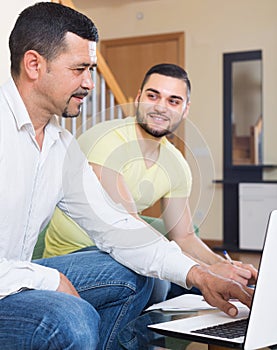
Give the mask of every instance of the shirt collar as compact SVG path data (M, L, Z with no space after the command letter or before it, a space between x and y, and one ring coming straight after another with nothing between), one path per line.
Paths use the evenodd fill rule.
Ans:
M5 97L10 108L16 123L16 124L19 131L23 126L27 126L27 128L33 128L33 126L27 110L13 79L11 77L6 83L3 90ZM47 130L53 139L56 139L60 136L58 134L62 132L62 128L59 124L58 117L54 115L49 121L46 127Z
M49 121L45 129L53 139L58 139L60 134L61 132L62 134L63 129L60 125L57 116L53 116Z
M17 88L12 78L11 77L3 87L3 92L14 118L15 119L18 130L19 130L23 127L21 126L28 124L32 124L26 108Z

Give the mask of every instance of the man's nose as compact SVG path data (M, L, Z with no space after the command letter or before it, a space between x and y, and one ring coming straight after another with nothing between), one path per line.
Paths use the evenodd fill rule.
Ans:
M165 112L167 109L166 101L162 99L160 99L155 105L155 107L154 107L156 111L161 112Z
M84 74L85 74L82 81L82 87L88 90L92 90L95 86L95 84L93 80L92 81L92 76L90 71L88 70L86 70Z

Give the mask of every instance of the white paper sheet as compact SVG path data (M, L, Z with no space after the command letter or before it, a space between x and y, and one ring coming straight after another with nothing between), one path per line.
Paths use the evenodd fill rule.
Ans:
M145 311L157 310L168 311L176 311L189 312L203 310L215 309L217 308L213 307L206 302L201 295L189 294L185 294L156 304L154 304L146 309ZM243 304L236 300L232 301L232 300L229 301L237 307L241 307L244 305Z

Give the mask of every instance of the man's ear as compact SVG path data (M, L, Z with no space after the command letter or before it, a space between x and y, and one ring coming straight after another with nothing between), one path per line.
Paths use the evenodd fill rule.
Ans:
M30 79L37 79L41 66L43 57L36 51L34 50L29 50L24 54L23 63L24 69L26 74L28 75Z
M137 95L135 99L135 102L134 102L136 109L138 106L138 104L140 100L141 94L141 89L139 89Z

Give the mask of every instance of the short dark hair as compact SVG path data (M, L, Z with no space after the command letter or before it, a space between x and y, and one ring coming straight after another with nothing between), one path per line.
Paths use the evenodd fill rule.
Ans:
M145 84L146 84L152 74L158 74L175 78L182 80L186 83L187 89L187 97L188 101L190 98L191 88L191 84L186 71L178 65L169 63L162 63L152 66L146 73L141 85L141 89L142 91Z
M11 65L11 72L15 75L19 75L20 71L20 63L26 51L30 50L34 50L41 54L45 59L50 60L54 59L58 54L66 48L65 41L65 36L67 32L74 33L82 38L97 42L98 40L98 31L94 24L88 17L73 9L57 3L49 2L40 2L27 8L21 12L9 37L9 42Z

